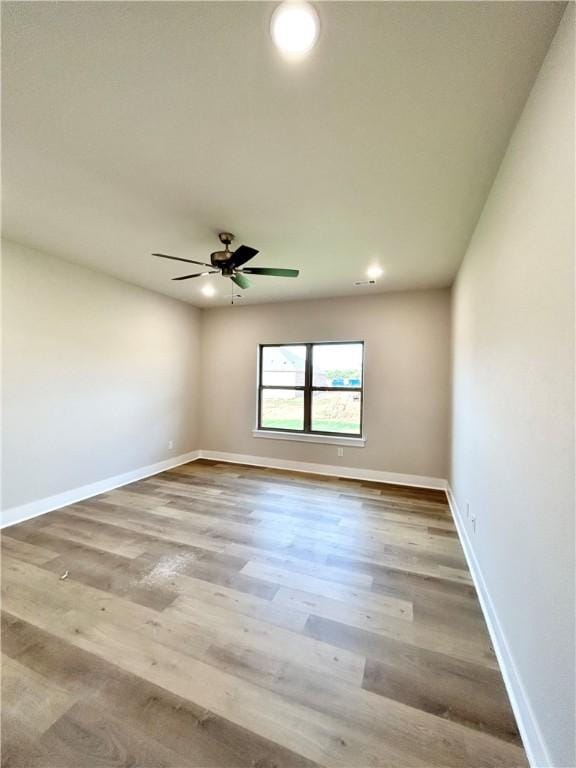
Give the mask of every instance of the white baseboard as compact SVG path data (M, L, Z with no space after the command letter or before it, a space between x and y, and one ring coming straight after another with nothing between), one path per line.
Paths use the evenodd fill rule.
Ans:
M511 704L530 765L534 768L550 768L553 764L518 670L481 570L470 540L464 518L459 509L450 485L447 485L447 495L451 511L474 583Z
M207 459L230 463L245 464L262 467L281 469L314 474L388 483L422 488L446 490L447 484L446 479L407 474L395 473L377 470L296 461L274 458L206 450L200 450L200 457Z
M21 505L3 510L0 528L6 527L86 499L172 468L199 459L199 451L193 451L178 456L100 481L82 486L68 491Z

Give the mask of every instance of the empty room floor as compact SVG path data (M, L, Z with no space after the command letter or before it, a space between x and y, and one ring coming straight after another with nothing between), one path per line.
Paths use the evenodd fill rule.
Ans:
M2 538L3 765L50 768L106 766L188 767L381 766L518 766L527 764L485 624L443 492L197 461L4 530Z

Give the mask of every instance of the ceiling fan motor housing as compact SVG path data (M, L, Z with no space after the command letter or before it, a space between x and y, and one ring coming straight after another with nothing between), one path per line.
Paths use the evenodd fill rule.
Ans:
M224 264L229 260L232 254L229 250L225 250L218 251L212 252L210 256L211 262L214 266L220 266Z
M211 263L222 270L224 275L228 276L232 274L232 269L226 270L224 265L231 258L232 254L229 249L229 247L235 237L232 233L226 232L222 232L218 234L220 240L225 247L225 250L217 251L211 253Z
M228 277L234 275L234 266L230 262L232 254L230 251L216 251L211 254L211 262L213 266L221 270L222 275Z

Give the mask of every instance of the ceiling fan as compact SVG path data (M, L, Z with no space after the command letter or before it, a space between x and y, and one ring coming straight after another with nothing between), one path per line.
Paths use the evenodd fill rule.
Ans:
M256 267L243 267L246 263L257 255L260 251L245 245L241 245L234 251L230 251L230 245L234 239L234 234L224 232L219 234L219 238L225 249L217 251L210 254L211 264L159 253L152 254L153 256L215 268L209 270L173 278L171 279L177 281L190 279L220 272L224 277L228 277L238 286L243 289L250 288L250 283L245 275L249 274L256 275L263 275L283 277L295 277L299 276L299 270L291 269Z

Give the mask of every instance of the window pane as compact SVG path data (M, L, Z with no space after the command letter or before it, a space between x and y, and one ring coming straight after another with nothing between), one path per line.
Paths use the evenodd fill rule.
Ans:
M304 393L300 390L276 389L263 389L261 400L261 426L265 428L296 430L302 430L304 426Z
M313 391L312 396L312 423L311 427L313 431L331 432L349 434L359 434L361 417L361 392Z
M322 387L362 387L362 344L355 343L347 344L339 344L317 345L313 346L312 362L313 366L313 386Z
M296 386L304 386L305 380L305 369L306 347L301 345L297 346L262 347L262 361L261 384L267 385L291 387Z

